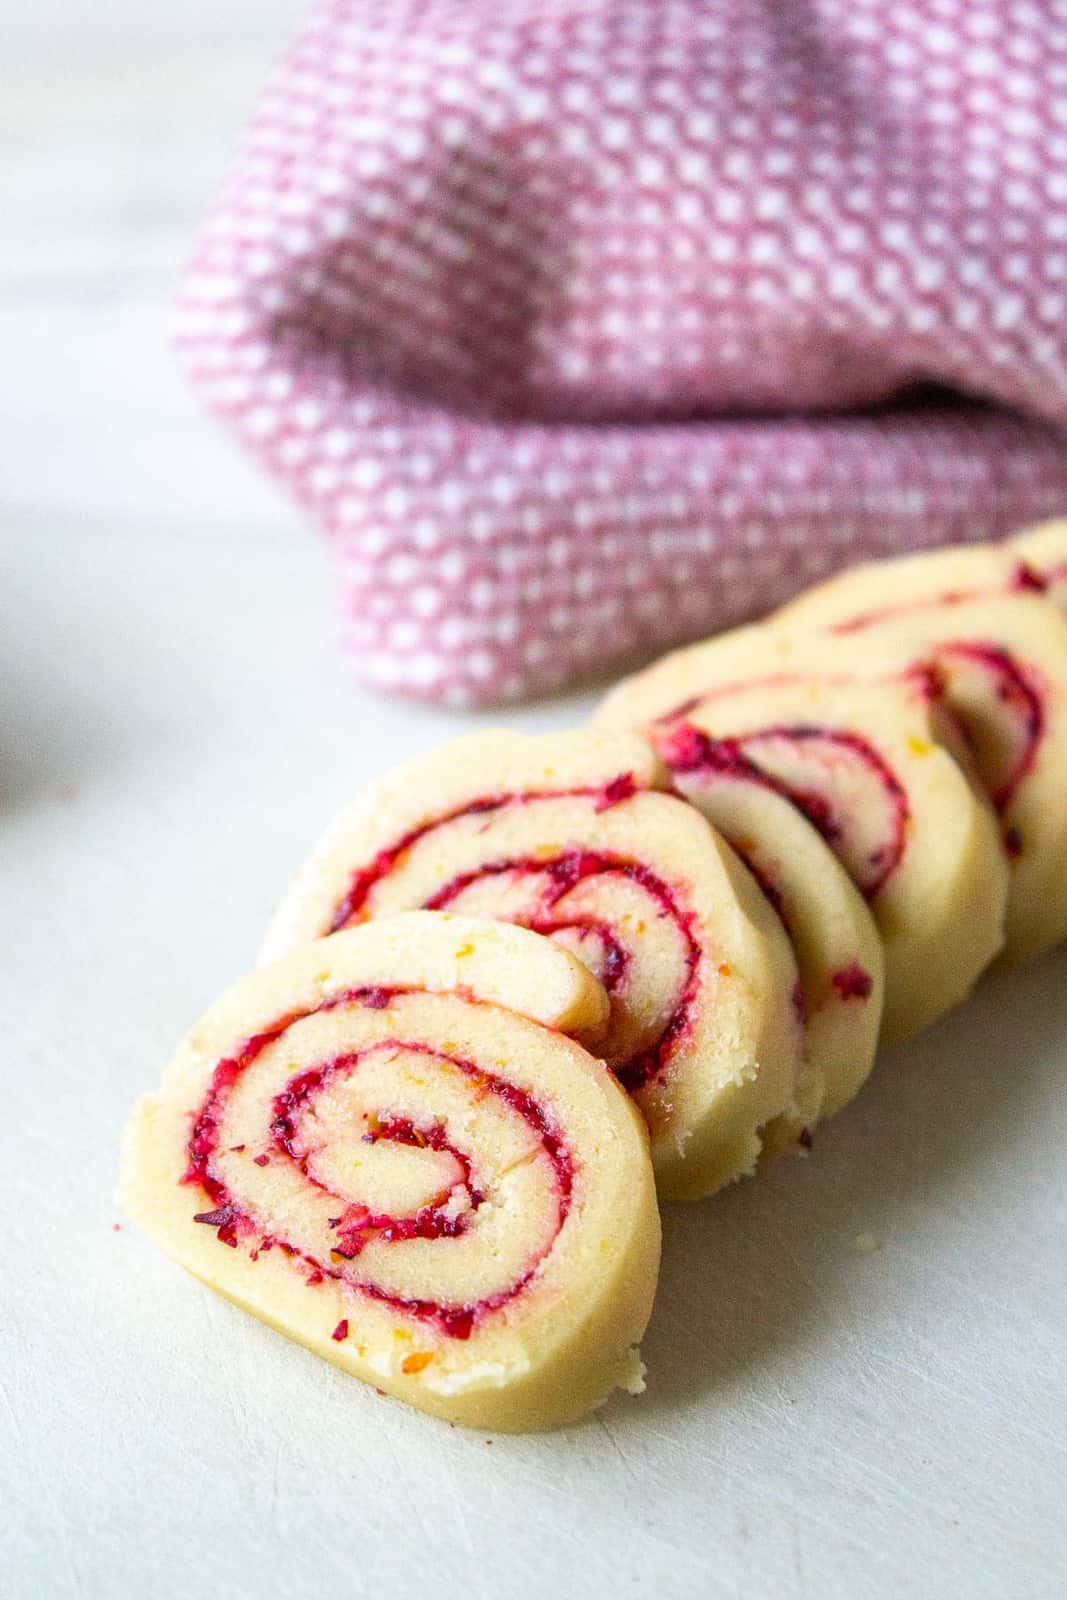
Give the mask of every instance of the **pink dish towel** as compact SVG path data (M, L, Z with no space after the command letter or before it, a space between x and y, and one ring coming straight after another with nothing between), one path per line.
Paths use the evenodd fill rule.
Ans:
M345 641L366 683L452 705L527 697L739 620L850 561L959 539L985 539L1067 508L1067 0L334 0L317 11L266 94L183 287L178 343L202 398L330 535L342 584Z

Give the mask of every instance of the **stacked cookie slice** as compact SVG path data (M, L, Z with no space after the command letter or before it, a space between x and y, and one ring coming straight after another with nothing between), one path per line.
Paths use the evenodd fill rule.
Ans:
M130 1213L185 1266L272 1325L385 1391L457 1423L513 1430L560 1423L641 1381L637 1346L651 1310L659 1258L658 1200L704 1197L780 1152L810 1146L814 1125L849 1102L869 1073L879 1040L903 1040L963 999L990 961L1031 959L1067 935L1067 522L995 547L952 549L855 570L803 596L767 622L676 652L616 688L587 729L533 738L499 731L468 736L385 778L338 817L276 911L258 970L228 993L187 1037L157 1094L140 1102L127 1135L122 1193Z

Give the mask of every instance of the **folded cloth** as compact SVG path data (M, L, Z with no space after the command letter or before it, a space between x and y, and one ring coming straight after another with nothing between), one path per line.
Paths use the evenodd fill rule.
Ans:
M314 15L261 105L224 198L203 234L182 295L179 347L202 396L332 536L342 574L346 639L365 681L453 705L518 698L740 619L850 560L954 540L988 538L1067 507L1067 12L1063 0L396 0L332 0Z

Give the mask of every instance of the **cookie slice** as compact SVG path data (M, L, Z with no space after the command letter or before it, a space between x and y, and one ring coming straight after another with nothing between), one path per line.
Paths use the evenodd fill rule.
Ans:
M1004 956L1012 962L1033 958L1067 937L1067 643L1067 619L1032 580L1021 581L1018 555L1000 547L969 548L944 550L856 569L808 593L773 619L793 628L816 627L857 647L869 647L899 672L924 663L937 674L941 698L964 731L977 771L999 817L1011 871ZM999 591L977 593L967 586L979 559L991 574L999 567L1003 582Z
M791 939L798 964L800 989L798 999L805 1023L804 1064L796 1094L796 1135L803 1144L817 1121L838 1111L855 1096L871 1071L879 1038L884 998L884 960L882 942L866 902L815 827L769 777L736 749L687 723L648 730L653 741L672 772L677 789L705 815L744 860L781 917ZM775 1129L779 1136L787 1132L784 1122Z
M633 734L579 731L532 737L496 731L459 740L386 777L338 818L280 906L265 945L269 955L350 925L418 907L503 919L551 936L594 970L611 996L611 1020L600 1051L647 1118L660 1191L673 1198L696 1198L753 1169L761 1147L761 1130L781 1114L792 1116L803 1034L794 1004L797 968L781 922L738 857L689 804L665 790L670 778L645 741Z
M836 855L870 907L886 950L886 991L883 1039L905 1039L962 999L1002 945L1009 873L994 812L972 777L965 743L938 703L938 686L931 673L895 671L895 661L856 641L800 637L767 627L752 627L674 653L616 688L597 713L600 725L656 726L661 751L665 732L691 728L749 762L808 818Z
M156 1093L138 1105L125 1139L121 1197L132 1218L181 1264L226 1297L339 1367L422 1410L467 1426L519 1431L562 1423L601 1403L616 1386L640 1387L637 1347L650 1313L658 1268L659 1222L646 1134L632 1103L600 1063L569 1035L593 1038L607 1025L607 998L587 969L552 942L522 929L426 912L354 929L259 970L229 991L187 1036Z

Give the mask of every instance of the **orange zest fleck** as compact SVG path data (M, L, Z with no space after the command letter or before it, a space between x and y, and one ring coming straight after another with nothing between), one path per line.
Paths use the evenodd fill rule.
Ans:
M432 1352L414 1352L406 1357L401 1364L401 1371L407 1375L414 1375L424 1370L434 1359Z

